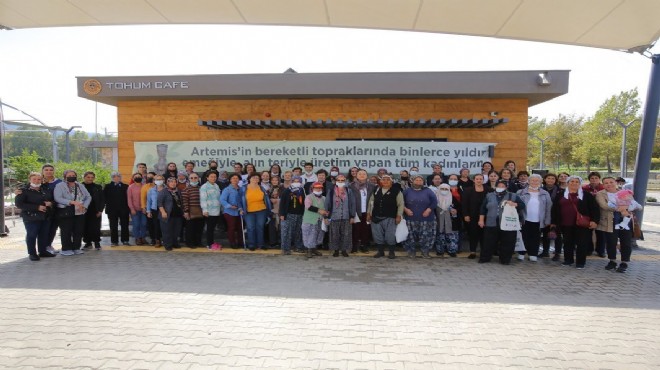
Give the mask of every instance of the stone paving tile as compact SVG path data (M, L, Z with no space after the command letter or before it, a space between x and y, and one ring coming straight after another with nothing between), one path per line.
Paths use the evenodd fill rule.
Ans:
M563 268L545 259L538 264L524 263L506 267L495 264L480 266L464 258L450 259L380 261L369 258L338 259L326 256L309 261L299 257L233 254L121 252L107 250L69 258L59 257L34 263L27 262L21 250L0 246L0 368L203 369L442 369L509 368L652 369L660 367L660 259L652 248L638 249L629 274L604 272L602 258L590 258L585 271Z

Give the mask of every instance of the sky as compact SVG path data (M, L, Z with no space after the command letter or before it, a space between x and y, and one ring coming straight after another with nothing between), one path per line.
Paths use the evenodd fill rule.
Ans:
M606 99L624 90L638 88L641 99L645 98L651 65L650 60L640 55L593 48L477 37L413 32L309 27L201 25L107 26L35 29L0 31L0 99L5 103L21 109L51 126L82 126L86 132L117 132L116 108L98 103L98 117L95 113L95 103L77 96L75 76L122 76L257 73L280 73L291 67L298 72L475 71L516 70L571 70L568 94L530 108L529 115L550 120L561 114L592 116ZM23 119L27 118L5 108L5 119ZM652 52L660 53L660 46L656 45Z

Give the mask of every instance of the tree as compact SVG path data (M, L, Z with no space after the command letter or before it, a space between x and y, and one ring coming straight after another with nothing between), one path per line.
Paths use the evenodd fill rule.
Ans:
M579 159L574 149L579 147L580 134L583 127L584 117L574 115L566 116L560 114L557 118L552 120L547 126L544 131L544 137L551 138L546 142L545 149L545 164L558 162L567 166L570 172L572 166L579 164Z
M52 161L52 143L51 134L47 131L32 129L19 129L21 130L8 131L4 139L6 157L21 156L25 149L29 153L36 152L40 157L47 161Z
M27 183L28 179L28 175L32 172L40 172L42 164L44 163L42 158L34 151L30 152L25 148L20 155L9 157L9 166L13 173L13 178L19 182Z
M628 158L631 159L635 157L635 153L630 153L635 150L640 128L640 119L639 112L641 105L637 89L623 91L617 95L613 95L603 103L593 117L586 121L581 134L579 147L577 153L589 170L591 166L599 164L607 166L608 173L612 173L612 163L620 162L621 144L623 130L615 119L627 123L634 119L638 120L628 130L627 140Z

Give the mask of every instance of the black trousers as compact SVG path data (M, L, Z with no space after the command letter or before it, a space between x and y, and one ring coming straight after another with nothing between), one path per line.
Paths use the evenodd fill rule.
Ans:
M150 210L152 216L151 218L147 217L147 226L152 242L156 240L162 240L162 233L159 219L158 218L159 211L155 209Z
M128 227L129 223L129 213L124 214L108 214L109 224L111 232L111 243L118 243L118 226L121 227L121 242L129 242L129 231Z
M541 238L540 222L533 222L525 221L522 228L521 232L524 244L528 255L531 256L538 256L538 252ZM524 254L524 252L519 252L519 254Z
M223 219L223 217L219 216L207 216L206 218L205 216L206 230L206 245L209 246L215 243L214 236L216 227L221 219Z
M575 263L579 266L584 266L586 262L586 258L592 246L591 237L592 239L592 230L575 226L561 226L564 239L564 263Z
M59 219L60 232L62 247L63 251L80 249L85 225L85 214L71 217Z
M102 216L96 217L97 212L92 210L93 211L87 211L84 216L85 221L84 228L83 241L86 243L99 243L101 239L101 226Z
M510 263L515 247L517 231L503 231L498 228L500 227L484 227L484 242L482 246L482 249L479 260L483 262L490 262L494 251L498 252L500 263L505 264Z
M203 230L205 223L205 219L203 218L194 219L186 220L186 226L185 230L186 236L186 245L190 247L196 247L202 245L202 240Z
M621 261L624 262L629 262L631 257L632 249L632 230L617 230L615 229L612 233L604 232L606 241L608 259L612 260L616 260L617 252L616 246L618 241L620 245Z
M468 231L469 241L469 249L471 253L475 253L477 250L477 245L481 245L481 248L483 252L484 238L484 229L478 225L478 217L475 219L471 218L471 221L468 223L466 223Z
M557 237L554 242L554 254L557 255L561 254L561 252L563 245L563 238L559 228L555 229ZM547 236L550 231L550 226L547 226L543 232L543 253L549 253L550 241Z

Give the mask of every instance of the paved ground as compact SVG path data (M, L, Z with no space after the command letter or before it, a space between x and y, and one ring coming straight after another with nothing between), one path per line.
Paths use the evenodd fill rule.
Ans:
M187 369L205 368L358 369L547 368L660 369L660 207L647 207L644 240L634 252L630 273L621 274L604 271L605 260L590 257L585 271L562 267L546 259L537 264L526 262L510 266L480 265L466 258L377 260L366 257L335 258L326 256L308 261L299 256L281 256L267 253L251 254L126 251L106 249L72 257L58 257L34 263L27 261L18 229L0 241L0 360L1 368L54 368Z

